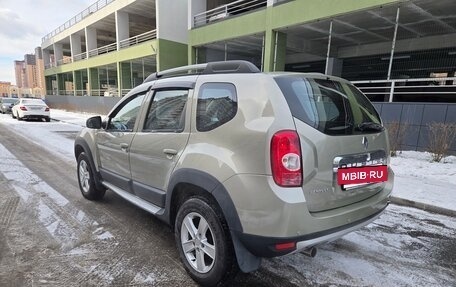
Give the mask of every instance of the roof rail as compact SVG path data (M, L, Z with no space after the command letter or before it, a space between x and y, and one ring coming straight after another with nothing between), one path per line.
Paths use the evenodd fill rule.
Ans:
M225 73L259 73L260 71L255 65L250 62L242 60L232 60L230 61L225 61L211 62L203 64L190 65L166 70L154 73L147 77L144 81L144 83L148 82L162 78L174 77L186 75L216 74Z

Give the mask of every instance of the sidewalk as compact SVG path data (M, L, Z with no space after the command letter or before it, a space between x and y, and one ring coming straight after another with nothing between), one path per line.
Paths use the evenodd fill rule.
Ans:
M430 162L430 157L429 153L410 151L404 151L396 157L391 158L391 165L395 174L395 178L394 187L392 195L392 203L399 205L409 206L432 212L446 215L456 217L456 157L452 156L445 158L445 163L436 163ZM91 114L78 113L59 110L51 109L51 119L77 125L82 127L85 126L86 119L95 115Z

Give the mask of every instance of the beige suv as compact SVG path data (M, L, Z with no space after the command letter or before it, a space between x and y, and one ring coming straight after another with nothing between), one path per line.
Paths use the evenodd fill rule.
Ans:
M82 130L75 141L78 180L83 196L90 200L100 200L108 189L141 208L155 215L173 227L180 256L187 271L194 280L203 285L213 285L231 278L237 271L250 272L259 268L262 257L273 257L299 251L314 257L318 245L338 238L371 222L382 213L388 204L394 176L389 166L389 147L387 134L376 111L370 102L360 91L345 80L320 74L282 73L261 73L252 63L241 61L227 61L183 67L153 74L121 100L103 121L100 116L87 119L87 128Z

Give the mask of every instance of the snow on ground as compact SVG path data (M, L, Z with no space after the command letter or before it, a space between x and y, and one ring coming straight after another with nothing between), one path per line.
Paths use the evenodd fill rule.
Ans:
M454 252L455 247L451 239L455 237L456 223L452 218L430 213L412 208L402 207L391 205L383 215L371 224L334 242L320 246L316 258L311 258L299 253L271 260L278 266L266 261L266 265L276 272L291 272L286 268L282 268L281 264L291 266L306 278L306 283L310 286L453 286L455 279L452 255L447 254ZM446 262L447 268L436 268L436 262Z
M404 151L396 157L391 158L391 164L392 168L395 173L395 179L393 192L393 196L440 207L452 210L456 210L456 156L447 156L441 163L431 162L431 154L424 152L408 151Z

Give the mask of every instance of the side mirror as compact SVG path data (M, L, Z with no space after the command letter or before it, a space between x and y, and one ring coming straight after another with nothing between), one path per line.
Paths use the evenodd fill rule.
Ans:
M95 116L87 119L86 123L86 127L88 128L95 129L101 129L102 125L101 116Z

